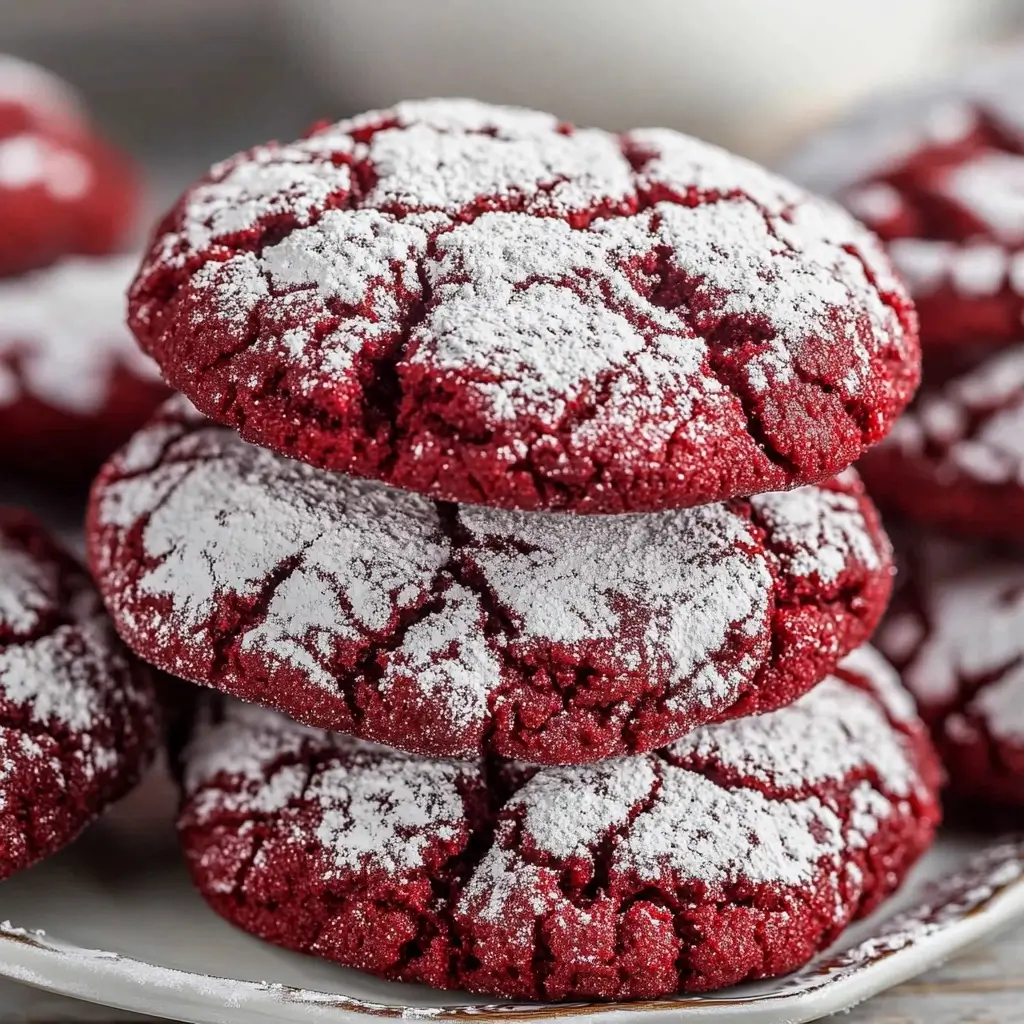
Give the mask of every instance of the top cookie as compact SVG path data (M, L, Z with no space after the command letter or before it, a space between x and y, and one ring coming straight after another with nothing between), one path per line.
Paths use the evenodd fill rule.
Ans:
M621 136L561 124L551 115L470 101L416 101L318 129L301 142L261 146L214 167L161 222L130 297L130 326L169 380L207 414L250 440L305 461L445 499L513 508L616 512L684 507L822 480L842 469L884 435L917 386L918 354L913 310L875 239L843 212L730 153L668 130L644 129Z
M1024 309L1024 199L1024 51L1017 51L1001 62L988 63L958 77L869 104L835 126L811 139L787 166L788 173L812 189L837 198L886 241L889 254L911 290L921 318L921 337L925 347L984 342L1005 343L1019 340Z

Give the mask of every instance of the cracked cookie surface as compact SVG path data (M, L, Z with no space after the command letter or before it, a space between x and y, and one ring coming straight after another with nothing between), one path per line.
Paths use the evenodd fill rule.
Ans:
M874 237L834 206L733 155L672 131L649 129L620 136L561 124L549 115L458 100L413 102L318 129L299 142L258 147L214 167L159 224L131 295L130 326L171 382L211 418L237 429L245 439L304 461L443 499L510 508L612 513L685 507L827 479L883 437L917 386L919 359L913 310Z
M1017 541L1024 539L1024 344L1020 343L987 359L972 370L922 394L882 445L866 455L859 466L872 495L884 509L896 512L912 521L932 525L962 536Z
M637 516L578 516L457 506L315 468L248 444L176 397L103 469L93 488L87 530L91 564L118 631L135 651L169 673L284 711L302 721L436 756L470 756L485 751L542 763L575 763L662 746L700 723L763 711L790 702L826 675L843 655L871 636L891 588L891 551L873 508L852 470L825 484L696 508Z
M922 345L930 352L969 348L984 349L1019 342L1024 311L1024 147L1024 61L1018 51L933 85L873 102L812 138L788 161L787 172L810 188L834 197L883 239L890 257L911 291L920 316Z
M468 763L428 760L303 727L266 710L230 701L206 710L182 760L185 797L177 829L193 880L214 910L243 929L272 942L389 978L519 999L640 999L687 991L706 991L795 969L893 891L930 841L939 818L937 758L892 670L875 651L861 648L815 690L781 711L699 729L658 753L582 766L538 768L487 759Z
M136 177L126 157L97 136L72 89L40 68L0 54L0 277L45 266L66 253L101 254L116 250L132 227L138 200Z
M123 444L169 394L151 361L140 352L124 323L125 296L136 261L131 257L67 257L48 268L0 281L0 435L16 439L0 455L0 462L43 479L86 481L109 455Z
M51 541L33 516L13 509L0 509L0 879L27 867L66 845L109 804L126 793L137 781L157 746L156 705L148 671L119 642L86 571Z
M934 539L909 544L906 551L906 582L900 589L891 612L878 635L878 643L901 672L905 685L913 694L946 765L951 790L959 796L1012 807L1024 807L1024 561L1017 557Z

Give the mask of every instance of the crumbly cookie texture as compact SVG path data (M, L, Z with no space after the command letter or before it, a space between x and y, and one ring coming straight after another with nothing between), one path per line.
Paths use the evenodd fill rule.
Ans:
M926 523L966 536L1016 541L1024 538L1024 342L992 356L973 369L925 392L895 428L889 438L863 460L860 467L872 494L882 506L917 522Z
M201 724L182 758L185 794L178 833L195 883L217 913L264 939L388 978L519 999L650 998L675 992L703 991L794 970L893 890L931 839L939 816L937 763L925 732L892 670L874 651L860 650L833 676L786 709L698 730L658 753L574 767L537 768L488 760L466 763L427 760L303 727L263 709L229 702Z
M87 573L51 541L31 515L11 509L0 509L0 879L27 867L66 845L109 804L127 792L138 779L157 745L155 700L148 671L128 653L116 636Z
M841 210L720 149L668 130L640 130L620 136L561 124L551 115L457 100L413 102L318 129L301 142L258 147L214 167L159 224L132 293L130 325L171 382L209 416L238 430L248 440L318 466L379 480L437 498L512 508L614 513L685 507L822 480L842 470L886 433L916 387L919 359L913 310L874 237Z
M1019 52L929 87L870 103L852 117L814 137L788 162L788 172L812 189L833 196L882 238L895 265L912 292L921 318L921 339L925 347L1015 343L1020 337L1024 303L1024 111L1020 100L1024 79L1024 61Z
M907 578L878 637L879 644L902 673L905 684L916 699L946 765L952 791L961 796L1017 807L1024 804L1024 561L1004 553L1001 557L953 542L931 539L910 545L906 556Z
M91 563L118 630L137 653L169 672L284 711L303 721L437 756L470 756L486 750L537 762L573 763L662 746L702 722L762 711L793 700L828 673L843 654L868 639L886 604L891 584L891 549L853 471L827 484L692 509L639 516L570 516L450 505L312 467L245 443L227 428L210 423L178 396L102 471L93 488L88 530Z

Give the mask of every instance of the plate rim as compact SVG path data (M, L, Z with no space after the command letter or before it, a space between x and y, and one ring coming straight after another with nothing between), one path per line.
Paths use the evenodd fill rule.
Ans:
M0 975L41 989L130 1012L153 1015L153 995L173 996L165 1012L166 1019L200 1019L178 1015L192 1008L205 1008L201 1020L235 1024L256 1019L324 1021L333 1024L364 1024L369 1019L428 1019L447 1024L538 1024L582 1018L618 1024L637 1014L652 1022L680 1015L753 1024L778 1020L782 1011L791 1024L809 1021L850 1007L920 973L1024 915L1024 834L999 836L967 860L964 868L940 882L926 885L915 907L880 921L878 932L847 951L821 957L785 980L779 990L754 994L692 996L631 1002L546 1004L497 1003L475 1006L417 1007L378 1003L347 996L284 985L203 974L152 964L112 951L85 948L45 933L21 928L7 921L0 923Z

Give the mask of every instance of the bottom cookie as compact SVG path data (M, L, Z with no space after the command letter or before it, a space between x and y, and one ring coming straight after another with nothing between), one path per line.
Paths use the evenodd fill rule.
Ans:
M796 969L895 889L931 840L940 815L937 797L940 773L928 736L891 669L873 650L862 648L808 695L781 711L700 729L657 753L574 767L536 768L509 761L450 762L426 759L297 725L274 713L236 702L207 705L180 761L185 795L177 830L193 879L214 910L243 929L272 942L391 979L520 999L629 999L708 990Z
M951 794L992 805L1024 806L1024 558L990 554L973 547L929 538L910 546L905 553L904 583L877 641L901 672L906 684L915 697L946 766Z

